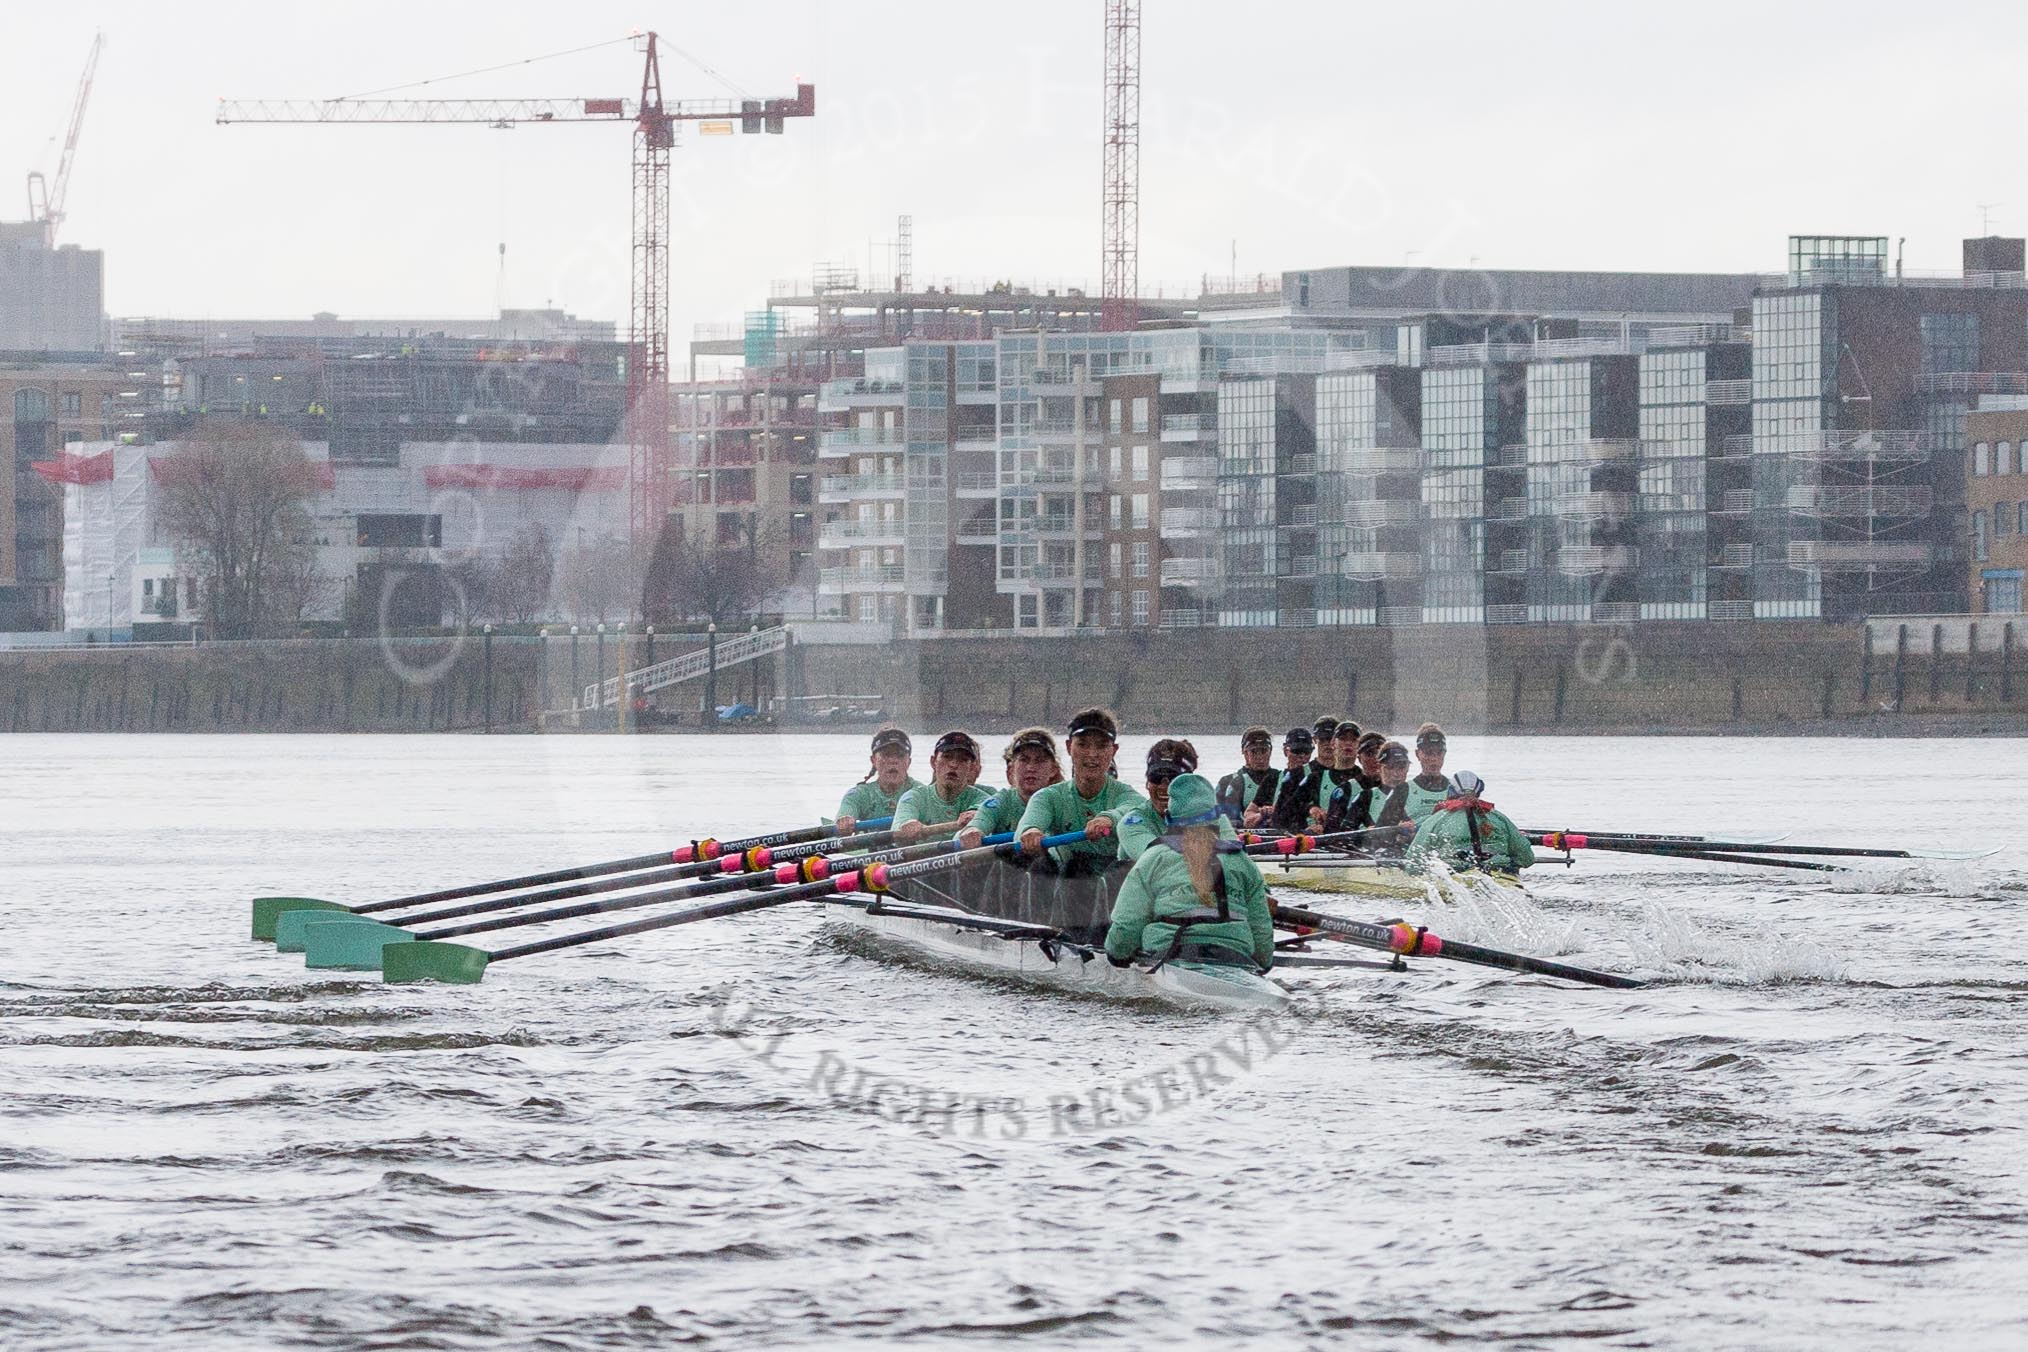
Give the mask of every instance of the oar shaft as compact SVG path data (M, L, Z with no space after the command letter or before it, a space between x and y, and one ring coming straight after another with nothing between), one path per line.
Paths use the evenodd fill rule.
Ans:
M824 880L743 897L733 897L677 911L515 946L488 955L489 963L541 953L779 905L816 896L861 890L862 882L872 890L885 891L890 881L955 867L1009 848L1012 842L945 854L908 863L871 866L864 874L856 870ZM1044 848L1074 843L1084 838L1081 831L1045 838Z
M353 907L355 914L369 914L457 900L500 892L576 881L668 865L712 860L724 853L760 847L824 840L837 835L835 826L821 825L783 831L722 844L713 840L694 841L674 849L594 864L575 866L516 877L437 890ZM860 824L867 826L886 825L888 818Z
M1622 851L1629 853L1646 854L1651 857L1732 863L1746 866L1784 868L1794 870L1846 872L1851 870L1836 865L1809 861L1762 857L1738 853L1720 853L1697 849L1671 848L1672 849Z
M1903 849L1775 844L1702 840L1674 837L1607 836L1583 832L1527 833L1532 842L1554 849L1600 849L1634 853L1674 853L1682 849L1727 854L1762 854L1808 856L1911 859L1917 856Z
M714 875L745 875L836 849L862 849L886 844L892 837L892 831L873 830L834 840L824 839L776 847L752 846L727 852L715 858L632 873L618 877L481 900L461 905L390 918L388 922L406 928L503 910Z
M1443 939L1421 928L1404 924L1383 925L1349 920L1283 904L1278 906L1276 918L1279 924L1307 926L1351 943L1408 956L1446 957L1477 964L1554 977L1597 986L1622 989L1640 988L1646 984L1638 980L1561 963Z

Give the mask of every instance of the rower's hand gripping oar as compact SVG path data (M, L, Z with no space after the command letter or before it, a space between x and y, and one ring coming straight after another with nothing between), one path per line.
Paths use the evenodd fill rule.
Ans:
M1460 942L1444 940L1424 928L1401 923L1377 924L1355 921L1278 903L1276 910L1277 924L1306 926L1343 941L1404 956L1440 957L1521 972L1551 976L1591 985L1619 989L1637 989L1646 985L1640 980Z
M811 843L817 850L835 839L835 826L821 825L729 842L695 841L674 850L454 888L356 906L308 898L262 897L253 900L252 937L257 940L277 940L281 916L293 911L313 911L349 915L371 915L444 901L654 869L661 878L693 876L719 869L721 859L742 857L754 851ZM483 904L480 910L523 904L525 897ZM845 840L870 840L886 833L871 829ZM885 827L891 819L875 819L864 824L869 828ZM294 951L301 943L291 941L282 951Z
M384 955L384 979L391 984L430 980L464 984L480 982L489 964L708 919L759 910L826 895L859 891L884 892L896 881L956 867L1010 849L1012 842L940 854L936 857L895 864L884 863L777 891L724 899L673 912L490 952L449 942L417 942L391 946ZM1085 836L1079 831L1044 838L1045 847L1074 844Z
M824 855L796 847L799 856L765 868L727 872L722 876L533 912L522 912L433 929L413 930L353 916L335 920L318 913L306 913L303 943L308 968L380 971L385 950L391 945L443 939L698 898L711 895L817 881L835 874L884 862L900 862L959 849L954 841L944 840L856 855ZM1012 840L1011 833L989 838L995 844ZM629 878L608 887L638 886ZM959 830L954 823L941 831ZM758 852L748 851L748 862Z
M413 898L355 906L268 895L253 901L253 937L271 939L279 953L300 953L305 924L328 919L380 915L392 925L474 914L614 890L750 868L766 868L770 857L787 857L787 851L811 852L846 845L871 845L888 837L887 831L867 831L839 839L830 836L831 827L807 827L776 833L794 840L771 844L771 837L753 837L748 841L696 841L660 855L642 855L579 868L513 878L485 888L483 899L414 916L387 916L388 910L406 910L440 894L425 891ZM536 892L522 892L545 878L569 878L564 886L543 886ZM685 855L682 862L670 863L675 855ZM466 888L450 888L450 892L471 892Z
M1247 854L1293 856L1324 848L1332 848L1340 843L1372 835L1402 835L1404 826L1412 833L1413 825L1406 824L1379 826L1322 834L1287 834L1270 837L1243 832L1238 835Z

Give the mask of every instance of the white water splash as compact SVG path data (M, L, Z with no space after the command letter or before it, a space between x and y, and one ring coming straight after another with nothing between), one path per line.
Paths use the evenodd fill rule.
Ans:
M1425 878L1425 900L1432 908L1441 907L1441 917L1434 926L1444 937L1543 956L1576 952L1580 937L1578 927L1549 915L1522 889L1479 874L1456 874L1440 859L1431 858Z
M1676 981L1699 984L1740 985L1811 981L1840 981L1846 979L1846 963L1819 946L1780 935L1762 924L1748 924L1720 932L1699 925L1681 912L1653 903L1643 907L1644 927L1627 935L1636 963Z

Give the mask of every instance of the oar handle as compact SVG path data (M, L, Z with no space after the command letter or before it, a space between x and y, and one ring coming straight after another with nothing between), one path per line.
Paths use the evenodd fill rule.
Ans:
M1647 984L1639 980L1456 941L1447 941L1423 928L1400 923L1382 925L1356 921L1282 904L1277 906L1277 922L1310 927L1349 942L1406 956L1440 957L1523 972L1546 975L1597 986L1622 989L1637 989Z
M728 853L736 854L750 849L825 840L839 837L834 823L723 842L710 838L693 841L672 851L673 863L689 863L716 859ZM867 834L891 824L892 816L862 820L855 823L855 833Z
M1338 842L1378 834L1401 834L1403 825L1375 826L1353 830L1319 834L1288 834L1272 837L1243 832L1240 837L1246 853L1262 855L1276 854L1290 856L1301 854Z

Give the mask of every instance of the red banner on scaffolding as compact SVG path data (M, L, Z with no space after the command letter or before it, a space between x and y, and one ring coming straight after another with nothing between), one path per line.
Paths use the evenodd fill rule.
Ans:
M86 485L110 482L114 476L115 470L112 451L108 450L90 455L61 454L57 460L31 462L31 469L46 480L53 483Z
M459 488L519 491L537 490L612 491L625 489L627 485L626 469L618 467L515 467L486 464L449 464L424 467L424 481L429 488Z

